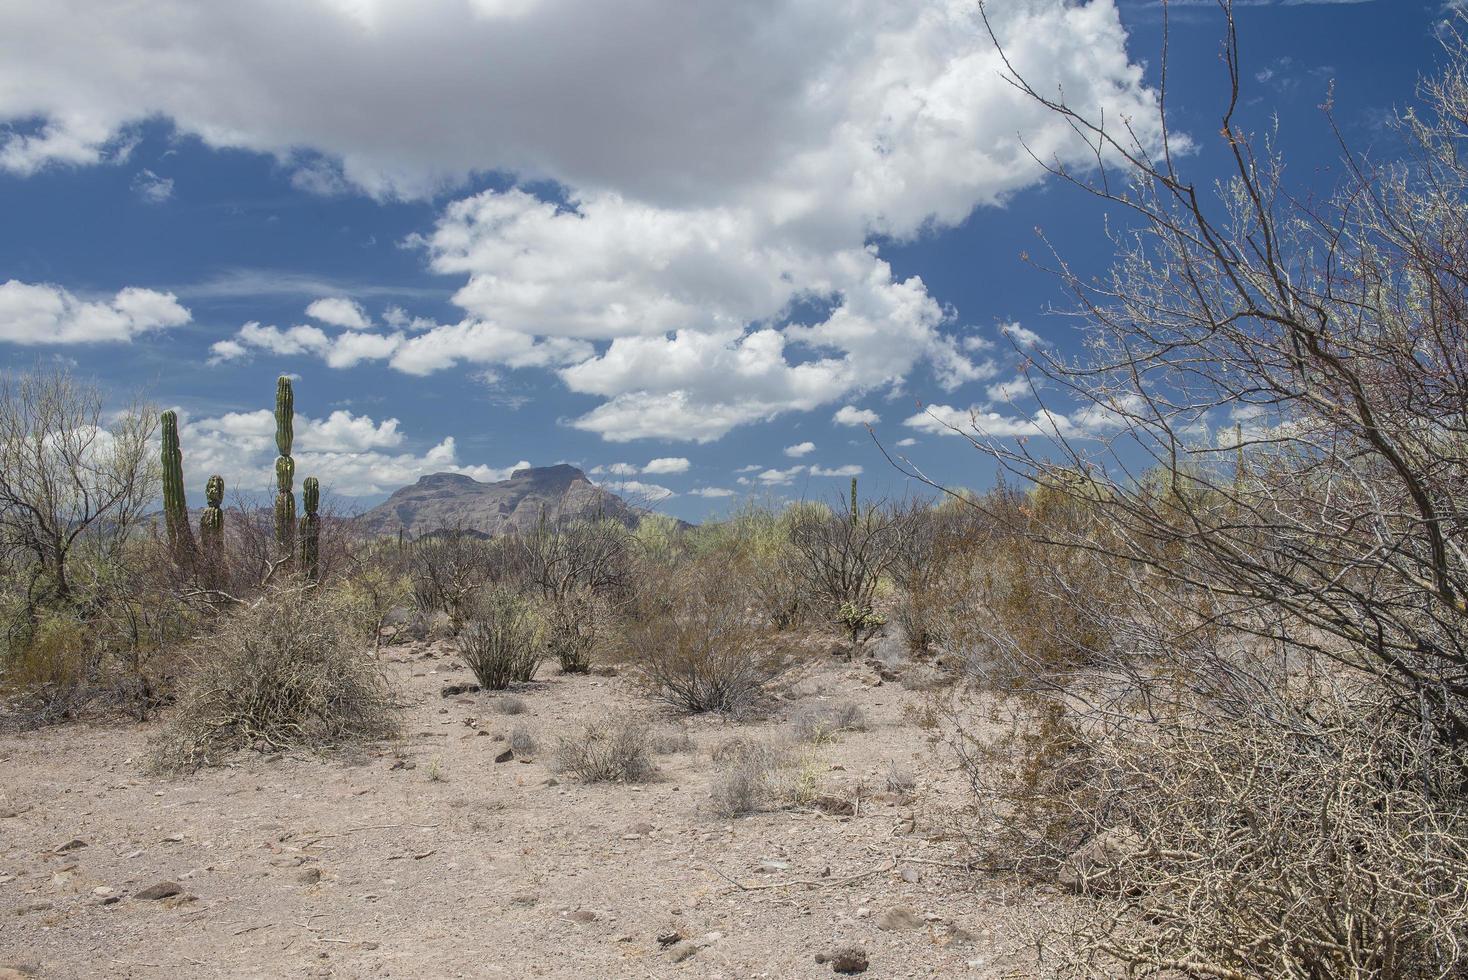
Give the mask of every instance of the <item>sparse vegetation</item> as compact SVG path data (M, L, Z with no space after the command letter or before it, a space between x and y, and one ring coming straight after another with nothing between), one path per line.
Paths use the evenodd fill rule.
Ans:
M577 733L560 739L556 758L558 767L586 782L641 782L651 778L655 770L649 754L650 726L644 718L631 715L621 715L586 724Z
M216 763L238 749L328 748L396 735L398 728L392 697L375 662L363 652L363 636L350 629L340 610L328 602L314 600L295 587L270 594L256 605L231 616L217 631L192 649L180 699L157 743L154 755L155 767L166 772L185 772Z
M541 624L531 603L507 589L496 587L488 591L475 602L474 617L457 636L457 643L461 658L483 689L504 690L513 682L527 682L533 679L541 660Z

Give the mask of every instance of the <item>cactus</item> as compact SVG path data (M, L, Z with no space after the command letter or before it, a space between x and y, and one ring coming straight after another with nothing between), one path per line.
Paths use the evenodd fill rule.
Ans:
M300 556L302 572L312 582L319 581L319 554L320 520L318 511L319 505L319 483L315 477L307 477L303 482L302 505L305 512L299 521Z
M275 412L276 424L276 442L279 453L275 465L278 492L275 502L275 529L277 542L282 553L289 559L293 552L296 526L295 515L295 502L293 493L294 463L291 453L293 438L293 392L290 378L282 375L278 380Z
M160 417L162 432L162 478L165 526L170 548L176 561L190 561L194 554L194 542L189 520L184 485L176 413L172 411L164 411Z
M222 507L225 486L222 476L216 474L210 477L205 488L207 507L201 516L199 528L199 539L211 587L218 587L219 574L223 566L223 533L224 517Z
M857 478L852 476L850 487L850 520L853 527L857 524L859 513L859 509L857 483Z

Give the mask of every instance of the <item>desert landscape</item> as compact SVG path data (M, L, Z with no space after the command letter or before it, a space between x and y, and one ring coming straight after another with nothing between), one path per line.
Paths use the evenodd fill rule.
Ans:
M222 768L181 780L143 773L152 727L123 722L90 724L0 740L3 766L0 960L14 977L307 977L816 977L833 975L821 957L842 953L877 977L1031 976L1017 921L1045 910L1047 897L976 874L947 832L963 792L918 723L928 695L903 687L904 657L882 668L831 658L814 659L782 682L782 695L759 720L685 719L651 710L622 677L556 674L508 692L442 693L473 678L443 642L386 647L381 661L405 707L404 738L327 757L292 751L244 751ZM711 797L720 747L741 738L779 747L810 786L806 802L732 817ZM556 744L588 721L623 712L646 714L653 771L645 782L585 783L556 766ZM813 741L797 731L800 716L844 705L859 706L860 726Z

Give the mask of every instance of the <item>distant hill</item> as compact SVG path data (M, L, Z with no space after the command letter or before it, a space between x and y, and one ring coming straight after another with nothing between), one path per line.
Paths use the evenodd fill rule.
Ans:
M580 469L566 464L515 470L507 480L487 484L461 474L441 473L424 476L415 483L397 490L384 502L359 516L355 522L364 533L374 536L396 535L400 529L415 536L446 528L461 527L489 535L528 530L540 519L542 509L550 521L600 515L634 526L640 521L641 511L610 492L591 483Z

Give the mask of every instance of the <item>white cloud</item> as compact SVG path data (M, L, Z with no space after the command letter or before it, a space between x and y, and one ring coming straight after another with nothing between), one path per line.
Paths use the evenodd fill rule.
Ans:
M433 472L457 472L485 482L505 479L513 469L530 465L525 460L501 469L483 465L465 465L458 461L455 440L449 436L420 454L402 450L406 439L397 419L378 420L337 410L322 420L296 414L294 453L298 484L307 476L317 476L326 491L351 496L365 496L391 491ZM209 474L222 474L230 491L265 492L273 485L273 462L276 455L274 413L268 409L195 419L184 416L180 436L191 503L200 493Z
M623 462L595 466L588 472L593 475L636 476L640 471L636 465Z
M648 505L677 496L676 492L664 486L642 482L637 480L617 480L603 483L604 488L638 505Z
M353 330L367 330L371 328L371 320L359 304L345 297L326 297L312 302L306 309L306 315L322 323Z
M769 486L789 484L807 468L803 465L798 465L782 470L774 468L767 469L759 473L756 478L762 483Z
M809 471L812 476L825 477L854 477L863 474L863 467L855 464L849 464L834 468L824 468L818 465L812 466Z
M122 288L111 300L83 301L62 287L48 284L29 284L12 279L0 285L0 341L23 345L65 345L95 343L128 342L140 334L185 324L192 320L190 311L178 303L175 294L133 287Z
M1000 329L1001 333L1010 338L1019 345L1025 347L1034 347L1043 344L1043 339L1036 333L1016 322L1003 325Z
M301 0L262 17L243 6L160 0L142 6L16 0L0 7L0 121L32 120L0 143L0 168L28 174L46 163L98 163L134 121L161 116L208 144L274 153L304 187L331 194L357 188L379 197L432 195L474 173L498 171L564 188L564 198L546 202L520 189L484 192L447 205L435 229L420 238L433 272L460 276L461 323L402 326L374 341L351 336L301 348L340 368L372 359L417 376L459 365L557 368L566 387L602 401L570 424L613 441L652 437L710 442L737 426L832 405L899 384L925 362L946 389L993 376L995 365L952 337L953 320L918 277L898 279L871 240L906 240L953 225L1043 178L1026 149L1084 168L1090 156L1067 123L1008 86L972 0L855 0L835 6L780 0L744 4L628 5L579 0ZM994 0L988 11L1014 65L1044 91L1061 90L1081 110L1129 120L1144 141L1155 141L1154 98L1125 52L1126 35L1113 0ZM275 350L291 339L264 335L215 350L226 359L240 346ZM812 300L829 312L819 323L790 322Z
M763 468L761 464L748 464L738 468L733 472L742 474L755 472Z
M663 457L651 460L643 467L642 472L646 474L676 474L686 472L691 466L689 459L678 457Z
M878 414L868 409L859 409L851 405L847 405L838 410L833 417L833 421L837 424L852 426L874 425L880 421Z
M1009 380L989 386L986 391L987 398L992 402L1010 402L1015 399L1031 393L1031 380L1025 376L1019 376Z
M135 175L131 185L133 190L143 202L151 204L162 204L172 197L174 189L174 182L172 178L161 177L149 169L144 169Z
M905 448L916 445L918 441L914 438L910 437L906 437L896 441L896 446Z
M802 457L814 451L816 447L814 443L809 441L806 441L784 448L784 454L789 457L798 458Z
M1120 429L1125 425L1124 412L1140 410L1142 406L1137 396L1126 396L1110 406L1091 404L1067 414L1041 408L1028 417L1007 415L977 407L965 410L945 405L932 405L905 420L904 425L928 433L943 435L967 435L981 438L1036 437L1091 438Z
M701 487L689 491L689 495L707 498L725 498L735 496L735 491L729 489L718 487Z

